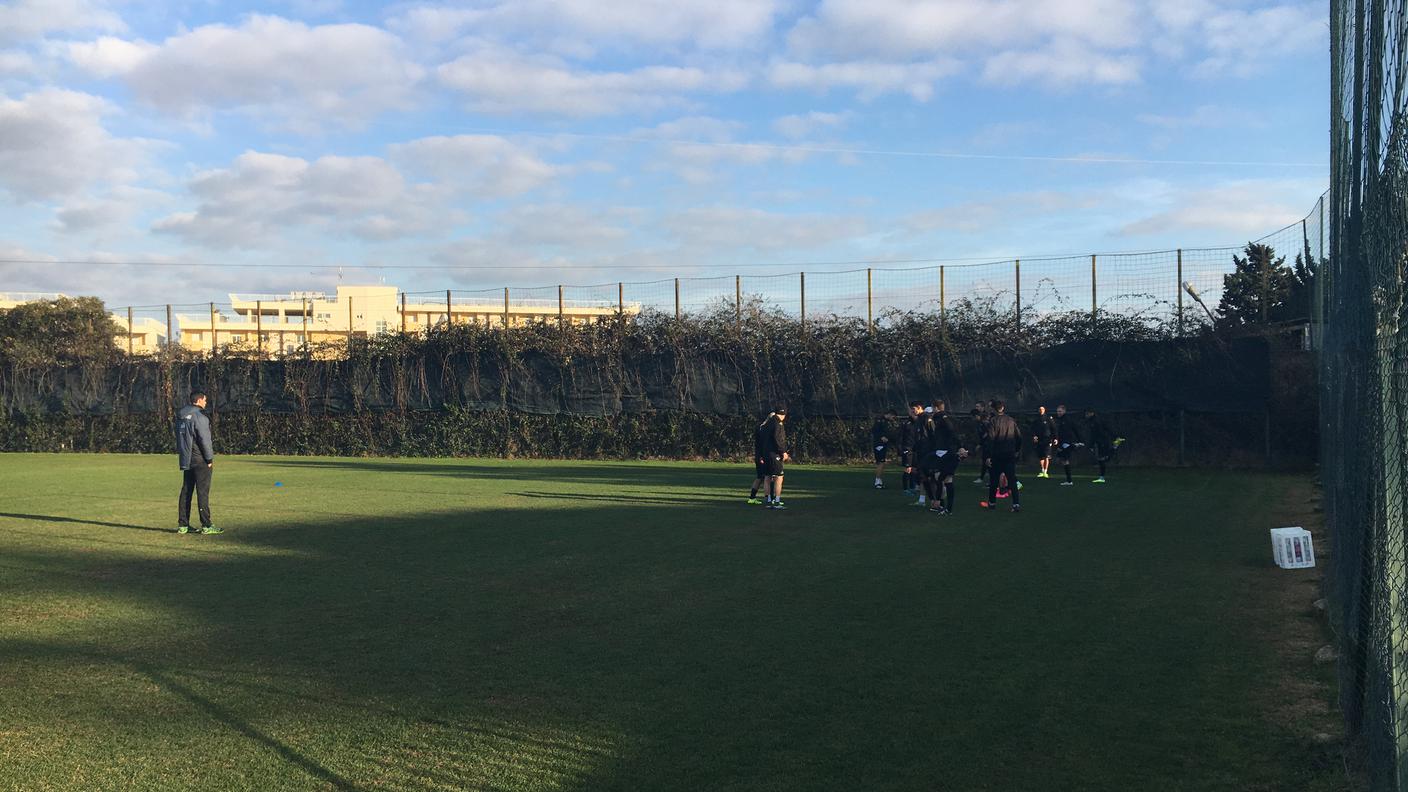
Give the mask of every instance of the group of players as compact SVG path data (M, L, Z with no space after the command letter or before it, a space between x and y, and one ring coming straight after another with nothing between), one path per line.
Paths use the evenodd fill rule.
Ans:
M1055 456L1065 470L1061 486L1074 486L1072 470L1079 449L1091 449L1099 471L1094 483L1105 484L1108 465L1122 441L1093 409L1086 409L1083 423L1067 412L1064 404L1058 405L1053 416L1042 405L1025 433L1000 399L976 404L970 414L973 432L966 442L942 399L934 399L928 406L919 401L911 402L903 420L890 413L877 419L871 430L875 463L875 489L884 489L884 472L891 447L897 444L905 493L919 496L912 506L927 507L932 514L949 515L956 507L955 479L961 462L975 456L981 463L975 484L988 484L988 498L980 503L981 508L997 510L999 500L1010 499L1012 512L1019 512L1021 483L1016 472L1025 441L1029 437L1039 463L1038 478L1049 478L1050 457ZM784 465L790 458L784 426L787 410L780 404L754 429L755 479L747 502L785 510L782 495Z

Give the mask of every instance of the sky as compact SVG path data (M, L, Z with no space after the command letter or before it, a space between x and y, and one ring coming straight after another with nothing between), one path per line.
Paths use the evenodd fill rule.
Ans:
M111 304L220 301L228 292L271 293L382 281L415 291L855 268L838 262L998 258L1241 244L1304 217L1328 183L1328 16L1324 3L1226 0L483 0L471 2L374 4L340 0L129 2L97 0L0 1L0 261L0 290L98 294Z

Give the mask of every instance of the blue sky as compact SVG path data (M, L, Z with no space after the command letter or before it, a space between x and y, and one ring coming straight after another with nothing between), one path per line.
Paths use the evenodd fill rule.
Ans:
M476 2L371 4L331 0L177 3L20 0L0 4L0 258L34 263L0 265L0 290L96 293L112 302L205 302L229 292L330 288L338 282L386 281L410 289L644 280L654 277L819 270L815 262L1025 256L1237 244L1304 216L1327 183L1328 25L1323 3L1179 0L634 0L480 0ZM125 266L134 260L190 264L162 270Z

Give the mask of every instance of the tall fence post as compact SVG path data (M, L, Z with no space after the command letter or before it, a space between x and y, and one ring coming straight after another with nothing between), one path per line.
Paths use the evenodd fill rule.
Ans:
M403 291L400 295L400 306L401 310L400 322L402 335L407 332L407 294Z
M674 294L675 318L678 323L681 317L680 287L680 280L677 276L674 280Z
M173 318L172 306L168 303L165 307L166 313L167 337L167 348L170 350L175 342Z
M303 347L306 352L311 349L311 340L309 336L309 320L310 309L308 300L306 297L302 299L302 327L303 331L302 335Z
M1268 320L1268 309L1270 285L1270 267L1272 261L1268 260L1263 263L1261 275L1260 316L1262 325L1265 325Z
M352 339L354 322L353 315L353 297L348 295L348 305L346 344L350 350Z
M216 316L217 318L215 303L211 302L209 305L209 309L211 328L211 352L213 356L218 351L218 335L216 329Z
M800 274L800 307L801 329L804 334L806 331L806 296L805 271Z
M558 286L558 320L559 329L561 329L565 326L564 309L564 287L560 283Z
M133 355L133 307L127 306L127 343L129 356Z
M447 327L453 324L452 301L452 291L447 289L446 292L446 323Z
M1091 256L1091 314L1092 324L1096 323L1098 314L1097 275L1097 256L1093 253Z
M503 326L506 331L510 325L510 318L509 314L510 310L510 292L509 287L504 287L503 318Z
M1020 259L1014 261L1015 288L1016 326L1019 331L1021 327L1021 280Z
M625 322L624 303L624 291L623 282L618 282L618 322L620 326L624 327Z
M874 330L873 313L873 284L872 269L867 267L867 323L868 331L873 334Z
M263 355L262 315L262 300L256 300L256 352L258 357L262 359Z
M1176 321L1177 335L1182 336L1184 331L1183 278L1183 252L1180 247L1177 251L1177 287L1176 291L1177 297ZM1182 420L1180 416L1180 427Z
M735 327L736 331L741 332L741 275L735 275Z
M941 326L946 329L946 297L945 274L945 266L939 265L939 310L941 322Z

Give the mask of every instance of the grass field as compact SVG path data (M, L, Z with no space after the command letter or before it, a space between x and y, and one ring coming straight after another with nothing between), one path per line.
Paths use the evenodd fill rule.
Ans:
M1336 751L1311 742L1316 731L1334 731L1327 674L1309 661L1323 635L1311 608L1316 572L1272 569L1266 529L1305 518L1308 482L1301 476L1117 469L1105 487L1029 481L1021 515L977 511L978 489L963 479L964 512L946 520L915 512L895 489L875 492L864 468L796 467L789 472L789 512L769 512L742 504L751 469L745 465L220 457L215 468L214 501L221 537L175 536L175 457L0 454L0 789L951 790L1332 790L1345 786Z

